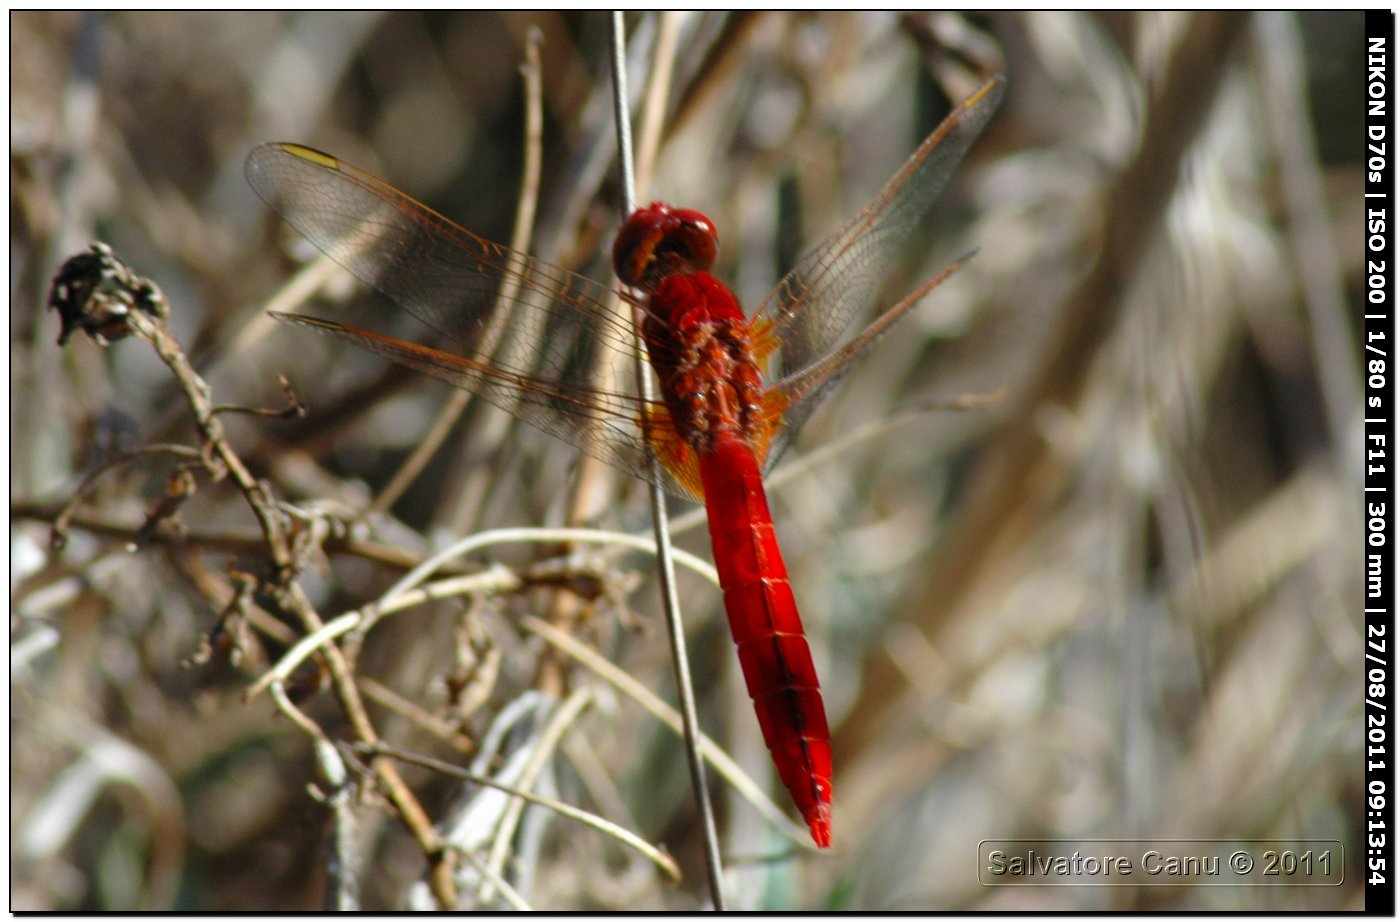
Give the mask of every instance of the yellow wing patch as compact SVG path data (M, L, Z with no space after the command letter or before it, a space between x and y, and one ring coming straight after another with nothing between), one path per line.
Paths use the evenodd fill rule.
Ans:
M703 502L704 496L697 456L692 448L678 433L669 413L663 405L655 404L644 408L643 431L662 465L675 481L697 502Z

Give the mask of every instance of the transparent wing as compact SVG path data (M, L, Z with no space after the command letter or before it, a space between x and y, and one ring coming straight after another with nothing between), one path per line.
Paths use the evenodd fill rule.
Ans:
M276 143L257 146L246 161L246 175L254 190L295 229L357 277L445 336L450 353L330 321L282 315L283 319L348 339L367 349L480 395L526 422L638 477L649 477L640 419L648 412L654 426L667 420L658 403L648 410L637 396L598 389L594 371L610 360L632 361L632 332L609 308L610 287L479 237L363 171L332 156L299 145ZM685 488L669 480L664 486L679 495L690 496Z
M1002 99L1005 80L998 74L956 108L918 148L878 195L834 234L806 255L780 282L755 313L755 327L776 344L775 402L783 408L782 428L769 459L773 461L852 359L876 338L868 332L857 338L858 347L840 350L841 361L832 361L832 351L858 313L868 310L902 243L927 213L965 153L988 122ZM893 317L881 316L881 332ZM917 299L900 302L906 311Z

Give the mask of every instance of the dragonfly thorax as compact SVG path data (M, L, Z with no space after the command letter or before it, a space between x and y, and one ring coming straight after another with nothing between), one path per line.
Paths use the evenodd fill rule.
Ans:
M720 434L729 434L758 445L767 444L761 415L763 379L754 360L748 323L730 290L706 272L668 276L660 281L648 301L643 333L652 365L660 380L660 388L678 435L698 451L706 451Z

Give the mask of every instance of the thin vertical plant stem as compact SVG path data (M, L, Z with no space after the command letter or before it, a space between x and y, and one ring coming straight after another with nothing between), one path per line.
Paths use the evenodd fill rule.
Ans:
M542 104L539 52L541 36L538 30L531 30L525 44L525 63L521 66L526 92L526 124L522 186L517 204L511 247L518 252L529 252L537 206L541 168ZM368 510L370 514L385 512L405 493L439 449L473 396L469 391L455 390L426 435L388 484L375 499ZM518 280L506 279L497 295L492 327L483 339L480 349L488 355L500 337L505 317L504 307L509 304L519 285Z
M653 526L657 544L658 570L678 691L678 702L682 718L686 753L695 797L702 822L707 874L714 908L722 912L725 908L717 831L698 741L700 733L677 592L664 497L660 483L659 461L653 452L648 452L652 476L650 492ZM624 217L635 207L630 125L626 89L625 34L622 11L613 11L610 24L616 126L618 133L619 165ZM639 343L636 359L637 387L644 400L653 399L652 385L643 362ZM643 414L643 426L649 425Z

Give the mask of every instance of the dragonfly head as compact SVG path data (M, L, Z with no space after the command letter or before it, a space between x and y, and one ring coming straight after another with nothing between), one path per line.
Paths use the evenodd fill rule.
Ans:
M634 212L623 224L617 235L613 253L615 269L619 278L627 285L649 291L663 278L672 275L707 271L714 263L718 250L718 238L712 222L699 211L673 208L663 202L655 202Z

